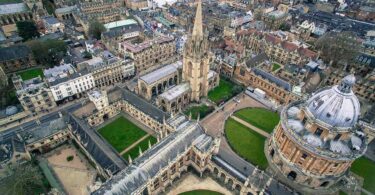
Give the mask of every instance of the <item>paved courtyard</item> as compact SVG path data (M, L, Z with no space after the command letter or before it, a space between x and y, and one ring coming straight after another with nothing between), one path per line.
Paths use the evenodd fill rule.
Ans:
M84 195L89 194L88 187L95 181L96 173L95 169L90 166L86 159L81 156L75 148L69 145L65 145L55 150L47 156L48 163L64 187L64 188L68 194L77 195ZM67 161L67 156L73 156L73 160Z
M222 108L222 109L215 110L213 113L202 120L201 123L206 130L208 134L215 137L223 133L224 125L227 118L234 112L241 109L249 107L265 107L262 104L250 97L242 93L237 96L238 97L239 97L240 102L238 103L232 100L226 103Z
M200 178L197 176L190 173L188 173L188 175L182 179L181 183L174 188L170 190L170 192L166 194L169 195L177 195L181 193L196 190L208 190L218 192L227 195L232 195L233 193L231 192L226 188L221 185L211 178L210 177L204 178Z

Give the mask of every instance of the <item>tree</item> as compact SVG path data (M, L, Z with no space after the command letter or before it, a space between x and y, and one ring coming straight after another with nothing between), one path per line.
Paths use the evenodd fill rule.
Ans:
M95 21L90 22L89 27L89 35L97 39L98 40L102 39L101 38L101 33L105 31L106 30L104 26L104 25L99 22L95 20Z
M280 23L279 30L286 31L290 31L291 26L289 24L285 22L284 21L281 25Z
M31 163L16 166L12 171L12 174L4 179L0 181L0 191L5 195L11 195L36 194L39 192L43 192L43 188L44 190L45 188L43 185L43 177L40 172L37 166L33 166Z
M39 37L40 35L38 31L37 30L36 24L32 21L18 21L16 24L16 25L18 32L19 36L23 38L25 42L26 41L29 40L35 37Z
M36 61L41 64L44 65L51 67L58 65L65 55L67 51L67 47L64 41L60 40L54 40L50 39L44 41L34 40L27 42L27 44L31 49L34 55Z
M355 34L346 30L345 32L329 32L325 34L317 40L316 44L316 48L320 50L321 52L322 59L327 63L334 66L338 65L338 63L349 64L358 56L360 48L360 44Z
M88 59L92 59L92 54L90 52L86 51L85 50L82 54L84 58Z

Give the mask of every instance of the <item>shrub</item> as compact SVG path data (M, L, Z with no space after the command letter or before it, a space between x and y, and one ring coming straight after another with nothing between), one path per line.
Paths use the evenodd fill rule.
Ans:
M71 155L66 158L68 162L69 161L72 161L74 158L75 157Z

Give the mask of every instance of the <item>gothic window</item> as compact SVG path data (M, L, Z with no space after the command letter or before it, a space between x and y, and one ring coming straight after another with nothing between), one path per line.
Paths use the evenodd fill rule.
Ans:
M192 76L192 72L193 66L191 62L188 62L188 74L191 78Z
M202 77L204 73L204 69L205 63L204 65L203 60L200 65L200 75L198 76Z
M245 71L242 67L240 70L240 74L241 76L245 76Z

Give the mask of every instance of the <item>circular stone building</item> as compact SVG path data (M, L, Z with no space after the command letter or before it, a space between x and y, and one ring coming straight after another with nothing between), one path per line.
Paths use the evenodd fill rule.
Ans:
M297 101L285 107L281 113L281 118L280 122L274 131L265 148L265 152L271 168L279 178L298 190L309 193L320 192L330 193L336 190L333 186L337 186L341 179L345 176L354 160L364 154L367 144L365 135L357 125L357 123L360 113L360 104L351 87L355 84L355 78L352 74L344 78L339 85L322 89L313 94L307 101Z

